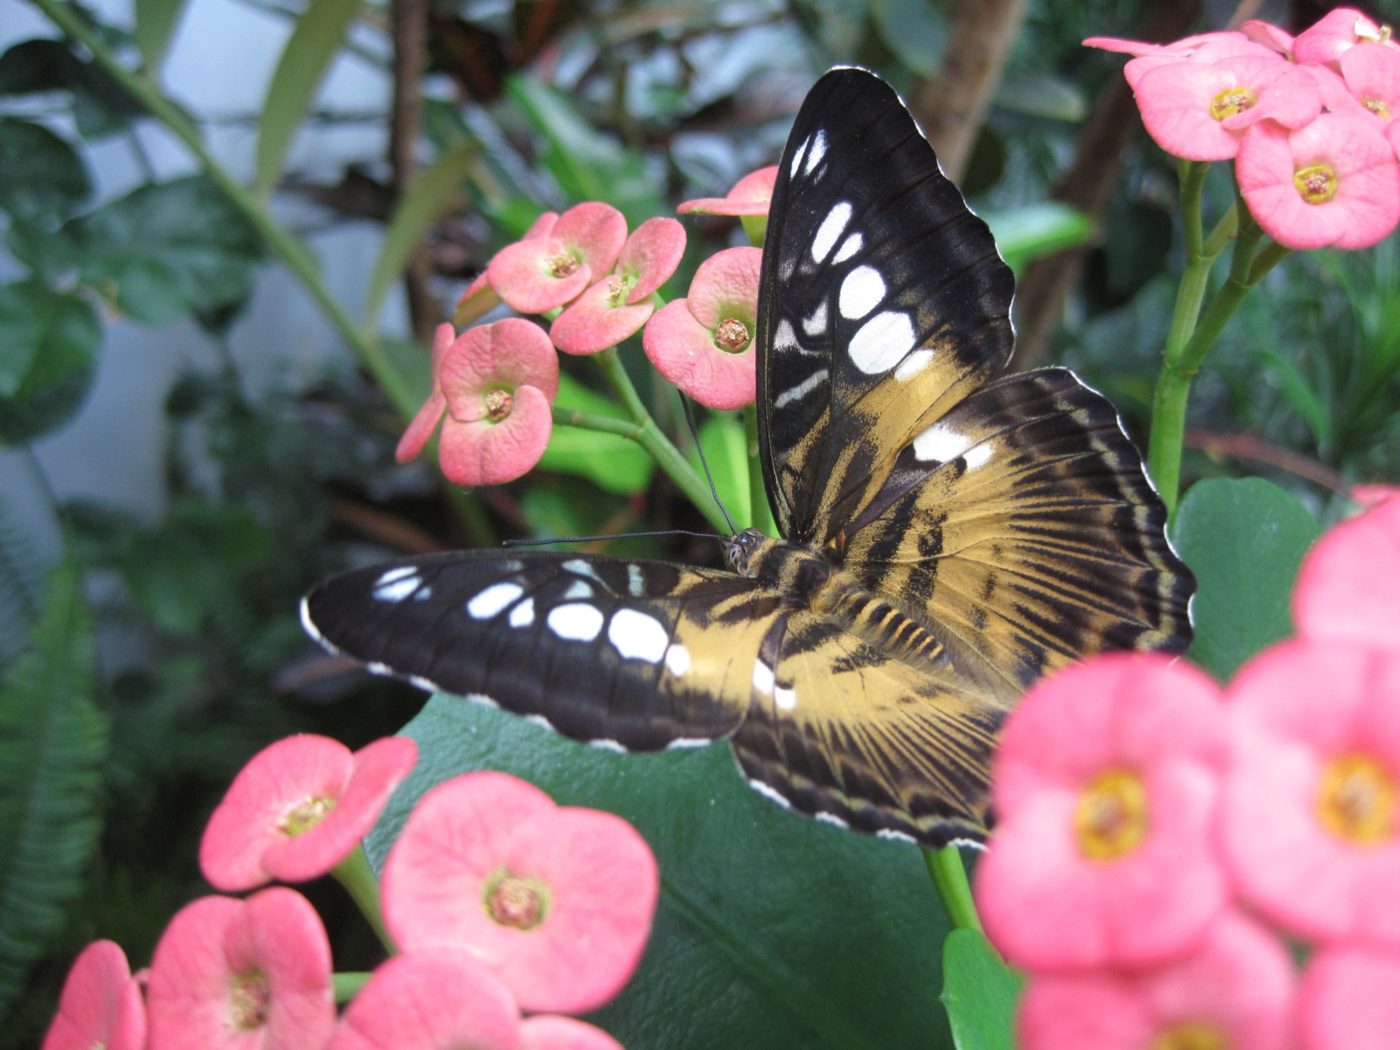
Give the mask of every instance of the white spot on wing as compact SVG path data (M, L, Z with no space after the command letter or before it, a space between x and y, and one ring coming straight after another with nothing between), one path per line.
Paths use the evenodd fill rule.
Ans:
M667 668L673 676L681 677L688 673L692 665L690 654L686 646L680 643L673 643L667 648L664 659Z
M478 620L490 618L508 606L523 594L523 588L514 582L499 582L488 587L467 602L466 609L470 616Z
M708 738L687 738L681 737L672 740L666 744L665 749L669 750L688 749L705 746L713 741Z
M402 566L385 571L376 581L372 589L372 595L377 601L400 602L416 590L422 581L415 566Z
M618 742L614 740L603 738L586 741L588 744L597 748L618 753L626 753L626 748Z
M842 281L838 301L840 313L845 319L856 320L866 316L882 302L887 292L887 286L882 276L874 267L863 265L852 269Z
M820 224L810 246L811 255L814 262L821 263L830 252L843 232L852 214L852 205L847 201L841 201L834 205Z
M826 300L822 299L811 314L802 321L804 333L813 337L825 334L828 322L828 313Z
M562 597L566 600L575 600L592 597L593 593L593 588L585 580L574 580L565 591Z
M596 638L602 627L604 618L602 612L594 606L583 603L569 603L552 608L546 618L547 627L561 639L575 641L588 642Z
M844 819L831 813L823 811L818 811L813 814L816 820L844 828L849 828L848 822Z
M509 625L514 628L522 628L530 626L534 622L535 616L534 599L527 598L512 609L508 619Z
M774 671L762 659L755 660L752 676L752 685L755 691L762 695L771 695L774 687Z
M670 635L662 622L650 615L636 610L623 608L613 613L608 626L608 640L624 659L640 659L650 663L657 663L666 655Z
M917 839L905 832L893 829L883 828L876 831L876 837L897 841L911 843L916 843Z
M823 368L812 373L801 382L781 392L774 400L774 409L780 409L802 398L825 383L829 374L827 369Z
M923 462L947 462L960 456L969 448L970 442L967 436L949 427L942 422L936 422L915 438L912 444L916 458Z
M627 568L629 593L635 596L641 596L644 592L644 582L642 570L637 564L628 564Z
M590 578L599 583L606 585L593 566L583 558L574 558L563 562L561 567L567 571Z
M756 779L748 779L748 783L751 788L768 799L778 804L785 809L791 809L791 802L770 785Z
M818 129L811 138L810 143L803 166L803 175L810 175L824 157L827 150L827 140L824 130Z
M548 718L539 714L527 714L523 716L525 721L542 727L554 732L555 728Z
M832 260L833 264L845 262L856 254L863 246L863 235L858 231L850 234L845 239Z
M894 374L895 378L900 381L907 381L913 378L921 372L933 361L934 351L927 349L920 349L908 355L896 368Z
M427 692L433 693L442 692L442 688L432 681L424 677L416 675L408 675L409 682L416 687Z
M853 363L864 373L874 375L882 373L899 363L915 344L915 334L910 318L903 312L884 311L867 320L854 335L848 347L848 353Z
M983 465L993 456L994 446L991 441L985 441L970 448L963 456L967 471L972 471Z
M785 711L791 711L797 706L797 696L795 690L791 688L782 686L775 687L773 695L776 706Z

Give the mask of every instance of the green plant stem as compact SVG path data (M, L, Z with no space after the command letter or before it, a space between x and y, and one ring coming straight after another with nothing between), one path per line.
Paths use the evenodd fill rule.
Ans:
M715 503L705 482L657 425L646 408L617 356L616 348L610 348L592 356L598 363L607 381L633 421L634 427L617 420L608 420L607 425L594 427L630 438L643 447L658 465L716 529L727 536L729 529L721 510ZM596 424L606 418L565 410L566 414L589 418ZM629 429L618 430L619 425Z
M69 38L83 45L110 76L154 117L175 133L199 162L204 171L259 233L265 242L296 277L404 418L411 418L419 400L401 375L393 368L377 342L366 339L349 316L333 298L316 269L316 264L301 242L273 221L254 194L239 183L207 150L195 126L178 107L161 93L155 82L125 67L101 40L63 0L31 0Z
M756 405L742 410L746 439L746 447L749 470L749 486L751 506L750 524L767 535L777 537L778 531L768 499L767 489L761 466L758 426L758 410Z
M962 858L957 845L951 845L939 850L922 850L926 866L950 920L956 928L966 928L981 932L983 928L974 903Z
M355 972L333 973L332 978L332 986L334 1001L338 1004L348 1003L360 990L372 975L368 972Z
M332 870L332 875L343 885L362 912L388 951L395 952L395 945L385 925L380 907L378 882L370 865L362 843Z

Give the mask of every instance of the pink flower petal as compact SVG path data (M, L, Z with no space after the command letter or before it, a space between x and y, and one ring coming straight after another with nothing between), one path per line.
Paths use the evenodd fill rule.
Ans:
M1097 36L1084 39L1081 43L1083 46L1100 49L1116 53L1123 53L1135 56L1140 56L1165 50L1161 44L1139 41L1123 38Z
M1301 1050L1393 1050L1400 1027L1400 952L1344 945L1316 952L1304 972L1298 996L1298 1008Z
M1364 509L1372 509L1387 500L1400 496L1400 486L1378 483L1357 485L1353 486L1349 493L1350 499ZM1400 559L1389 563L1395 565L1400 565ZM1295 606L1296 608L1297 593L1295 589Z
M654 310L651 300L635 305L626 305L630 300L626 283L619 277L610 275L584 292L560 313L550 327L549 338L560 351L576 355L596 353L616 345L642 329Z
M595 274L607 273L613 268L627 238L626 219L616 208L600 202L586 202L569 209L561 215L549 234L581 252L584 263Z
M767 216L778 173L778 166L771 165L747 174L737 181L724 198L702 198L685 201L676 208L678 214L703 213L730 216Z
M1349 640L1383 647L1400 648L1400 632L1396 626L1396 610L1400 608L1400 500L1381 500L1374 508L1336 525L1317 541L1302 562L1293 595L1293 616L1299 635L1319 639Z
M1400 945L1400 835L1396 809L1400 802L1400 651L1390 653L1340 642L1299 640L1276 645L1249 662L1231 682L1228 698L1236 721L1234 755L1223 793L1223 850L1239 895L1280 926L1308 939L1355 938Z
M1256 220L1273 239L1288 248L1307 249L1329 246L1348 249L1367 247L1386 237L1400 221L1400 166L1396 165L1394 152L1373 122L1327 112L1293 133L1266 121L1246 130L1237 158L1236 171L1242 194ZM1298 182L1311 174L1330 188L1331 196L1314 203L1305 198Z
M691 311L700 323L712 330L728 318L737 318L756 331L758 287L762 253L760 248L737 247L723 250L703 261L698 267L686 296Z
M1240 31L1252 42L1265 46L1286 57L1291 55L1294 37L1277 25L1258 19L1250 19L1241 24Z
M491 414L486 395L494 390L510 390L518 386L534 386L551 404L557 392L559 364L557 355L547 334L535 323L519 318L506 318L488 325L475 327L462 334L443 356L440 381L447 398L449 415L458 422L471 422L486 418Z
M147 989L151 1045L168 1050L242 1050L251 1045L263 1050L318 1050L327 1043L335 1023L329 944L316 912L303 897L289 889L274 886L243 901L225 897L201 897L176 913L155 948Z
M455 341L455 332L451 324L439 324L435 331L432 352L432 388L428 398L413 419L398 443L395 454L397 462L405 463L417 456L427 444L436 428L446 408L446 401L441 388L441 369L443 359Z
M1351 94L1361 103L1364 110L1386 124L1400 117L1400 49L1387 47L1363 46L1349 49L1342 54L1339 61L1342 77Z
M646 220L629 236L616 265L616 272L634 282L626 302L630 305L649 299L675 272L684 254L686 239L684 227L674 219L659 217Z
M1400 159L1400 119L1396 119L1386 126L1385 131L1387 139L1391 146L1397 158Z
M519 1011L508 989L488 967L469 952L452 948L419 949L389 959L378 967L347 1008L327 1050L524 1050Z
M524 1020L520 1027L521 1042L519 1050L623 1050L622 1045L606 1032L575 1018L556 1015L537 1015Z
M408 738L391 738L375 742L356 754L334 739L312 735L298 735L275 742L256 755L239 773L207 824L200 848L200 868L213 886L228 892L244 891L272 880L305 881L327 873L354 849L373 825L390 794L416 760L416 745Z
M656 901L659 874L649 848L632 827L613 815L592 810L557 807L535 788L502 774L474 773L455 778L430 791L414 810L386 862L383 880L384 917L397 942L408 951L435 946L465 947L493 966L525 1009L575 1012L593 1009L615 995L635 967L645 943ZM529 917L512 922L493 916L491 896L507 883L535 903Z
M498 422L483 419L461 423L450 416L444 425L439 447L440 463L444 476L455 484L471 487L502 484L518 479L531 470L542 457L552 432L552 413L549 398L534 386L519 386L511 393L509 415Z
M1353 8L1335 8L1294 38L1293 57L1296 63L1333 63L1345 52L1359 43L1385 41L1385 46L1395 46L1386 33L1382 34L1380 27L1362 12Z
M45 1036L41 1050L90 1050L96 1046L111 1050L142 1050L146 1042L146 1010L140 987L132 977L125 954L117 944L109 940L99 940L90 944L78 955L69 971L61 993L58 1010Z
M1115 654L1094 658L1038 682L1016 706L1004 728L993 770L993 807L999 822L976 872L976 895L988 935L1011 963L1044 971L1117 964L1141 965L1166 959L1189 946L1226 903L1228 887L1214 852L1213 835L1219 772L1224 760L1224 720L1215 686L1203 673L1154 654ZM1124 803L1123 821L1140 825L1136 835L1105 855L1095 855L1083 838L1081 809L1093 803L1105 782L1140 791L1138 809Z
M594 275L606 273L612 269L627 235L625 218L614 208L602 203L588 202L567 210L551 225L546 235L528 237L500 250L488 264L487 275L491 286L509 306L522 313L543 313L561 306L570 301L593 282Z
M501 303L501 298L489 284L487 271L483 270L468 286L459 298L453 312L452 324L460 328L466 328L470 326Z
M1281 944L1243 916L1225 911L1189 953L1161 966L1134 972L1110 971L1071 975L1033 975L1022 996L1016 1020L1021 1050L1140 1050L1144 1048L1197 1045L1272 1050L1290 1050L1294 979L1289 957Z
M1131 60L1125 65L1124 74L1129 85L1136 90L1141 79L1148 72L1160 66L1185 61L1195 64L1209 64L1230 59L1251 57L1279 61L1278 55L1270 48L1254 42L1238 31L1208 33L1188 37L1155 51L1145 53Z
M756 355L753 341L740 353L728 353L716 346L713 332L693 316L689 299L681 299L669 303L653 315L643 331L643 347L646 355L662 376L700 403L718 410L738 409L754 402L756 395Z

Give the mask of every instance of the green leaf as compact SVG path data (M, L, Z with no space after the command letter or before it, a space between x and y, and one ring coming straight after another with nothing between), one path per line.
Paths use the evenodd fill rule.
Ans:
M186 0L134 0L134 12L135 16L134 37L148 73L153 77L157 74L163 62L167 50L184 10Z
M1192 660L1224 681L1251 655L1291 633L1289 599L1301 558L1320 532L1317 521L1292 495L1273 483L1258 478L1202 480L1191 487L1180 504L1174 524L1174 542L1183 558L1196 574L1199 589L1194 604L1196 639L1188 654Z
M164 183L147 184L64 227L79 247L83 279L112 297L120 308L135 319L150 324L164 324L197 310L210 310L240 301L248 295L262 251L258 235L216 186L199 175Z
M955 1045L961 1050L1015 1050L1014 1012L1023 981L1019 976L1009 969L982 933L971 929L961 928L951 931L944 943L943 954L944 987L941 998L947 1011Z
M74 118L79 132L84 138L97 138L123 131L129 126L131 119L145 112L111 76L96 63L80 57L68 42L52 39L34 39L14 44L0 58L0 95L25 95L61 91L70 93Z
M1045 73L1034 73L1002 79L994 98L994 105L1007 111L1039 120L1055 120L1071 123L1083 122L1088 112L1088 104L1083 92L1077 84L1066 78Z
M102 332L100 322L92 306L77 296L59 293L35 281L0 286L0 445L23 443L64 424L84 402L93 380Z
M79 573L65 563L52 572L46 586L43 607L30 638L29 648L10 664L0 684L0 841L5 847L0 852L0 1017L25 988L27 972L68 917L67 907L79 893L101 829L101 774L107 746L106 723L94 702L94 650L90 618L81 595Z
M311 0L301 15L295 19L295 27L280 57L264 102L257 143L254 187L259 196L266 197L279 180L292 138L311 107L317 89L344 40L350 24L361 9L361 0Z
M435 222L455 208L462 198L462 186L474 163L478 148L475 143L464 140L441 155L414 183L398 205L387 227L379 255L372 272L363 315L365 330L372 332L377 330L379 314L386 294L407 267L412 254Z
M85 162L66 141L40 125L12 118L0 118L0 209L38 223L57 222L66 218L91 194L92 186Z
M750 790L738 774L727 744L652 754L618 755L565 740L520 718L454 698L436 695L405 731L420 744L419 767L397 793L369 844L377 864L410 807L428 786L469 769L501 769L535 782L562 804L595 807L618 813L638 827L659 857L663 893L653 932L637 973L618 999L595 1016L625 1045L658 1050L731 1050L735 1047L802 1047L806 1050L941 1050L952 1045L938 995L938 950L947 924L916 848L840 830L780 808Z
M1014 270L1018 271L1037 258L1085 243L1094 233L1093 221L1083 213L1067 205L1051 201L1046 201L983 216L990 227L1002 256Z
M905 66L921 76L929 76L937 71L946 45L947 23L938 6L926 0L870 0L870 12L876 31L883 42Z
M747 454L747 439L743 423L733 415L710 414L699 426L699 437L719 496L734 522L752 522L749 480L750 461ZM692 448L687 457L702 478L704 474L698 453ZM752 469L759 469L755 462Z
M644 489L649 482L655 465L649 455L633 441L625 437L584 428L557 424L553 429L549 444L538 466L544 469L586 478L606 491L622 495L634 494ZM621 408L608 398L593 391L566 373L561 372L556 409L571 409L618 419L625 418Z
M1296 364L1288 360L1271 348L1260 348L1257 352L1262 359L1267 362L1285 397L1292 406L1306 421L1317 444L1324 447L1331 441L1333 429L1326 402L1314 385L1300 370Z

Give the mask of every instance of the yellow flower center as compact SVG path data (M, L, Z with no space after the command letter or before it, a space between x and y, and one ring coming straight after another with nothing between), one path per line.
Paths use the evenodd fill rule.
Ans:
M1391 110L1389 105L1384 99L1374 98L1365 98L1361 100L1364 107L1384 121L1388 121L1391 116Z
M568 251L561 251L547 258L547 270L549 275L557 279L563 279L575 273L582 265L581 260Z
M487 392L485 396L485 405L488 418L493 422L499 422L510 416L513 406L513 396L510 391L497 389Z
M749 344L751 337L749 328L743 321L731 317L723 320L715 331L715 343L721 349L730 353L742 352Z
M1318 816L1325 828L1340 839L1358 845L1372 845L1392 840L1396 834L1397 784L1386 768L1373 757L1358 752L1334 758L1323 768L1317 796Z
M283 816L278 826L280 831L290 837L297 837L319 824L335 808L336 800L330 797L317 795L308 797Z
M1221 1032L1214 1026L1199 1022L1188 1022L1175 1025L1159 1034L1150 1045L1150 1050L1227 1050L1228 1044Z
M1125 770L1111 770L1098 775L1080 795L1074 817L1075 833L1081 854L1089 859L1101 861L1114 860L1134 850L1144 839L1148 830L1146 793L1141 779L1136 773Z
M1256 103L1257 96L1254 91L1246 87L1232 87L1219 92L1213 99L1210 106L1210 114L1215 120L1220 121L1249 109Z
M484 903L488 916L499 924L526 930L532 929L542 922L548 910L548 898L543 885L533 878L517 875L503 869L487 880L484 895Z
M234 975L229 994L229 1003L231 1018L234 1028L240 1031L249 1031L266 1025L271 994L267 979L260 970L254 970Z
M1334 198L1337 190L1337 178L1333 168L1326 164L1314 164L1295 171L1293 178L1294 186L1306 203L1315 204L1326 203Z
M631 287L630 283L618 276L611 276L609 280L607 295L607 302L610 307L617 308L624 304Z

